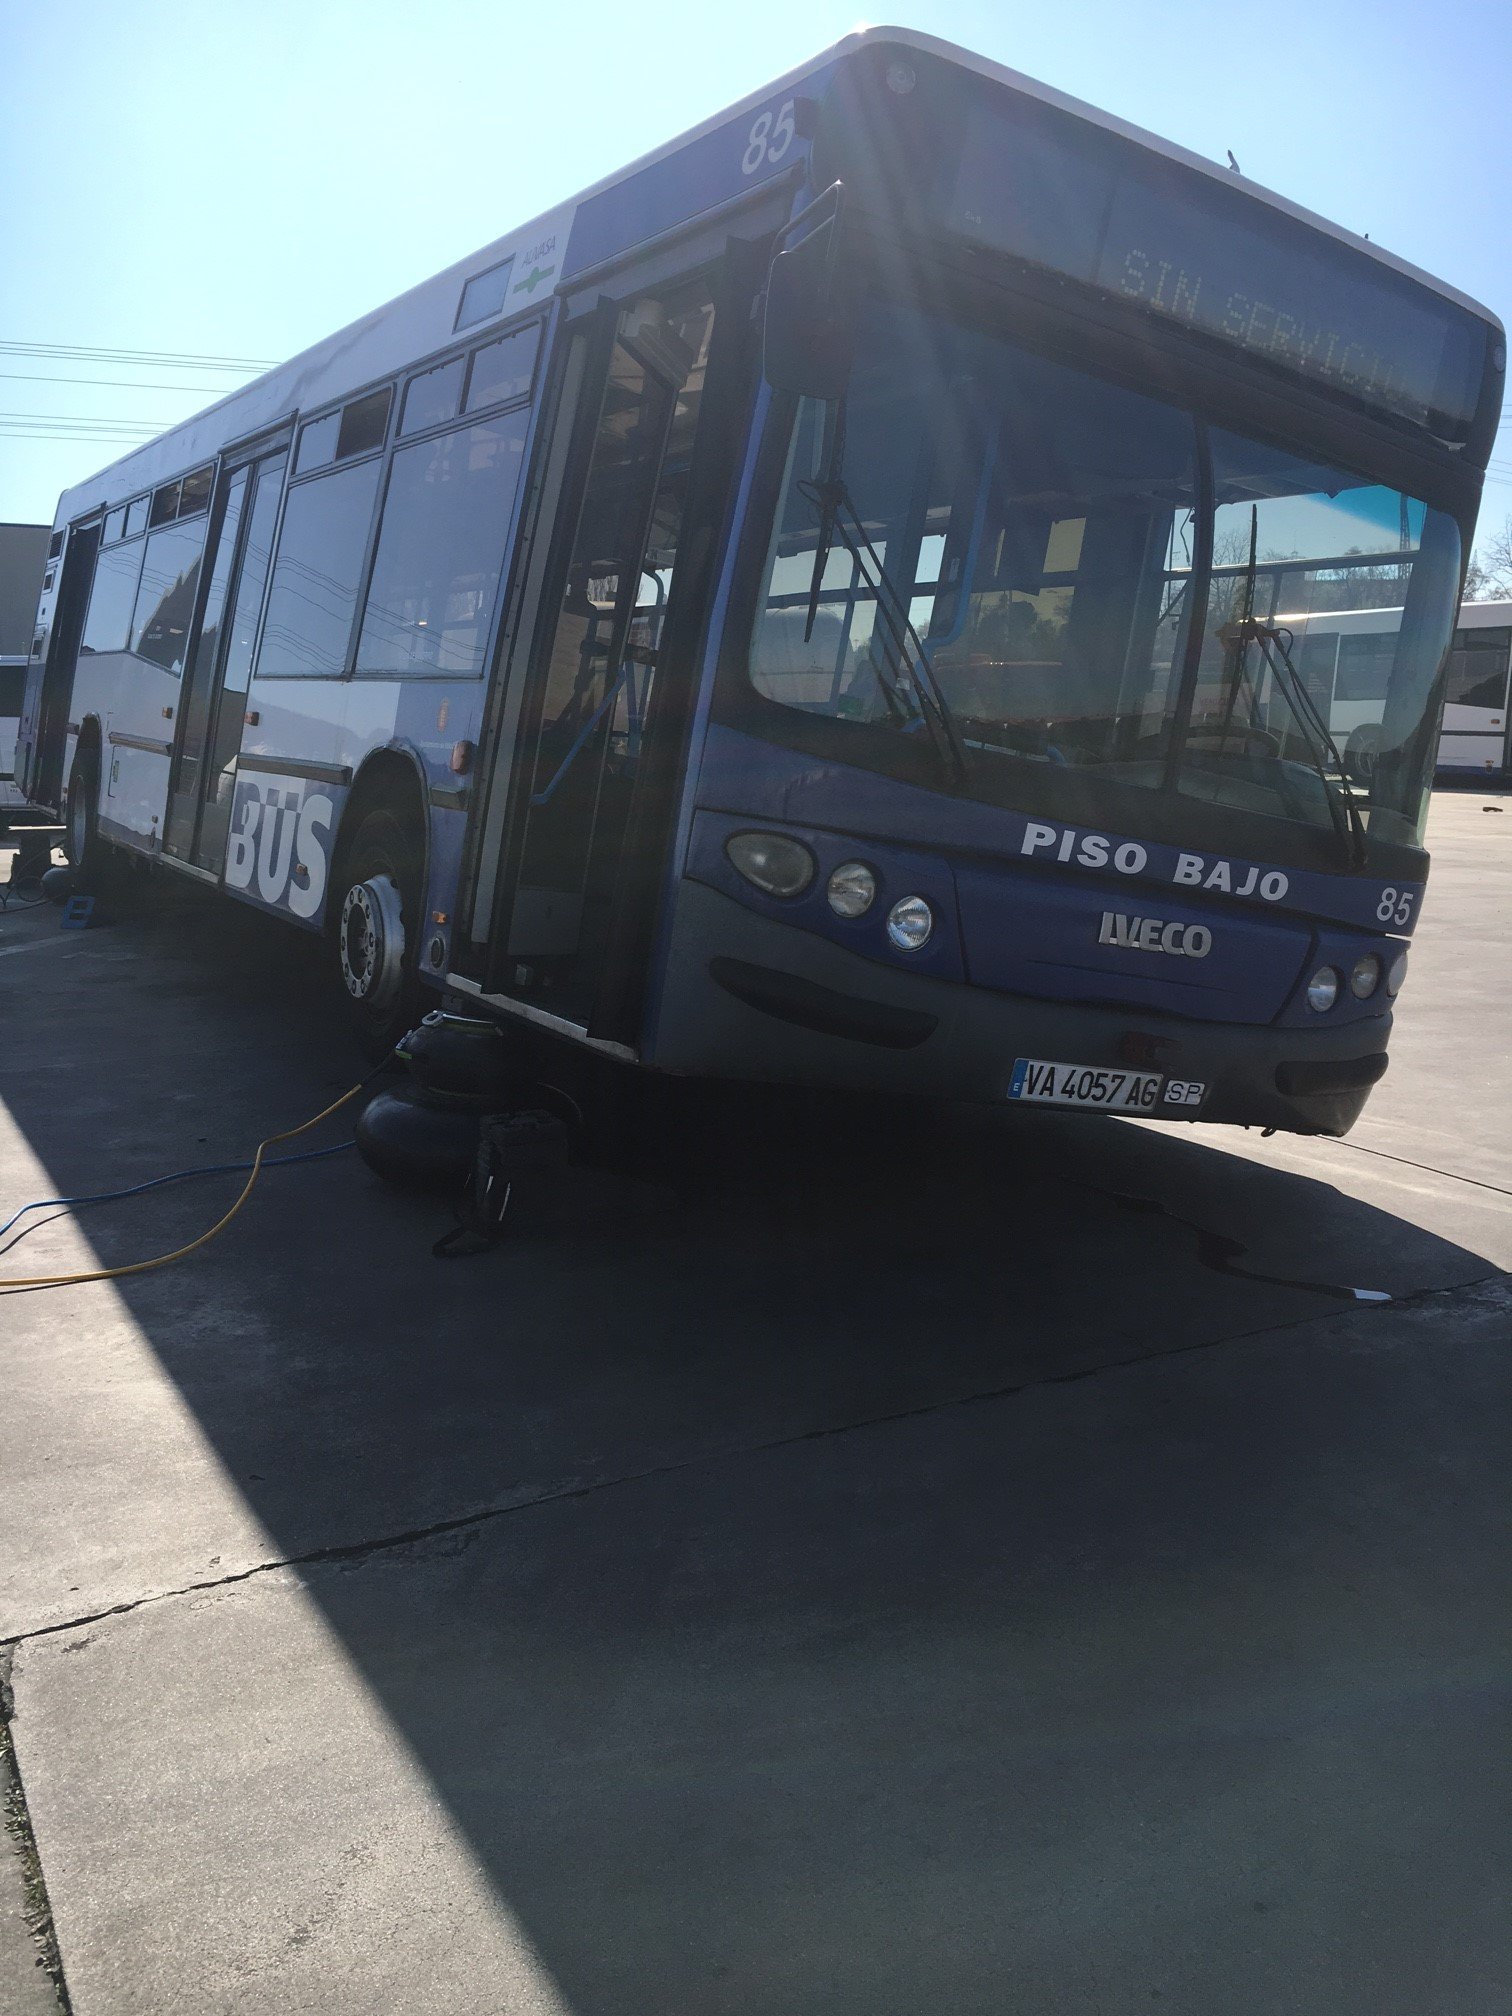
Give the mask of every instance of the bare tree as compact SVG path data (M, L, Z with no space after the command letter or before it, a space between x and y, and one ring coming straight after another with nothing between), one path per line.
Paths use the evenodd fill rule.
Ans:
M1488 533L1472 554L1466 577L1464 601L1512 599L1512 516L1508 516L1498 531Z

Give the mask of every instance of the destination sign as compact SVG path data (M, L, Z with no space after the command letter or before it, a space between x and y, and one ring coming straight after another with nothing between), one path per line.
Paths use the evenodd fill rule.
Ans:
M1468 438L1485 364L1486 326L1477 317L1338 240L1182 166L1032 102L978 103L970 111L946 221L952 230L1137 303L1168 320L1206 333L1328 388L1341 391L1455 441Z

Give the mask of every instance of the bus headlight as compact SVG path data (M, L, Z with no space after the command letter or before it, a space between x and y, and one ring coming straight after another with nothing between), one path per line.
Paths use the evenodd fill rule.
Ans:
M829 878L827 886L827 901L836 915L846 919L857 919L870 908L877 895L876 875L863 863L852 860L837 867Z
M1394 997L1399 991L1405 979L1408 965L1408 952L1403 948L1393 959L1387 973L1386 988L1388 995Z
M802 894L810 885L816 872L816 862L808 849L799 842L781 834L758 832L742 832L730 836L726 843L726 855L742 877L766 894L781 898L791 898Z
M1306 998L1309 1008L1318 1013L1327 1012L1335 1003L1339 990L1339 975L1332 967L1324 966L1314 973L1307 986Z
M887 918L886 929L889 939L898 949L910 951L920 950L927 943L933 928L933 914L929 905L922 897L910 896L901 899L892 907Z
M1380 959L1374 955L1363 955L1355 961L1351 969L1349 981L1350 991L1355 998L1362 1000L1368 999L1376 990L1380 982L1382 969Z

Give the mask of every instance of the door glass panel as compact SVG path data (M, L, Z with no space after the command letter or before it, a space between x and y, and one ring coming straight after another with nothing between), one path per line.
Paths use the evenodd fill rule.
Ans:
M245 466L232 474L214 548L204 614L183 694L181 735L165 849L172 854L186 854L192 846L216 663L221 640L222 626L250 472Z
M224 859L236 760L244 725L244 698L248 685L260 611L268 575L287 455L281 452L257 464L253 479L254 486L225 643L224 661L213 706L204 789L205 800L195 858L200 865L218 874Z
M672 589L713 315L707 283L698 282L626 309L619 319L557 622L540 668L539 718L533 742L521 752L529 796L507 943L511 986L575 1020L587 1019L611 916L668 601Z

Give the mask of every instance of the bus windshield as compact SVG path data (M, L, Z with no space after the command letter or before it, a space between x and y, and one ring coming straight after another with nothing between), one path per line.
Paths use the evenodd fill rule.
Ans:
M880 737L928 731L931 711L898 703L921 686L945 707L965 773L950 786L1011 806L1030 766L1063 766L1095 779L1344 833L1344 813L1382 839L1417 842L1431 776L1435 679L1451 634L1459 579L1459 534L1453 519L1360 474L1201 424L1190 412L1035 355L1008 340L885 301L870 302L844 414L840 512L824 406L798 403L753 638L749 676L768 701L854 725L854 762L866 764ZM1402 612L1395 630L1374 642L1370 707L1338 735L1310 685L1304 642L1310 616L1391 603Z

